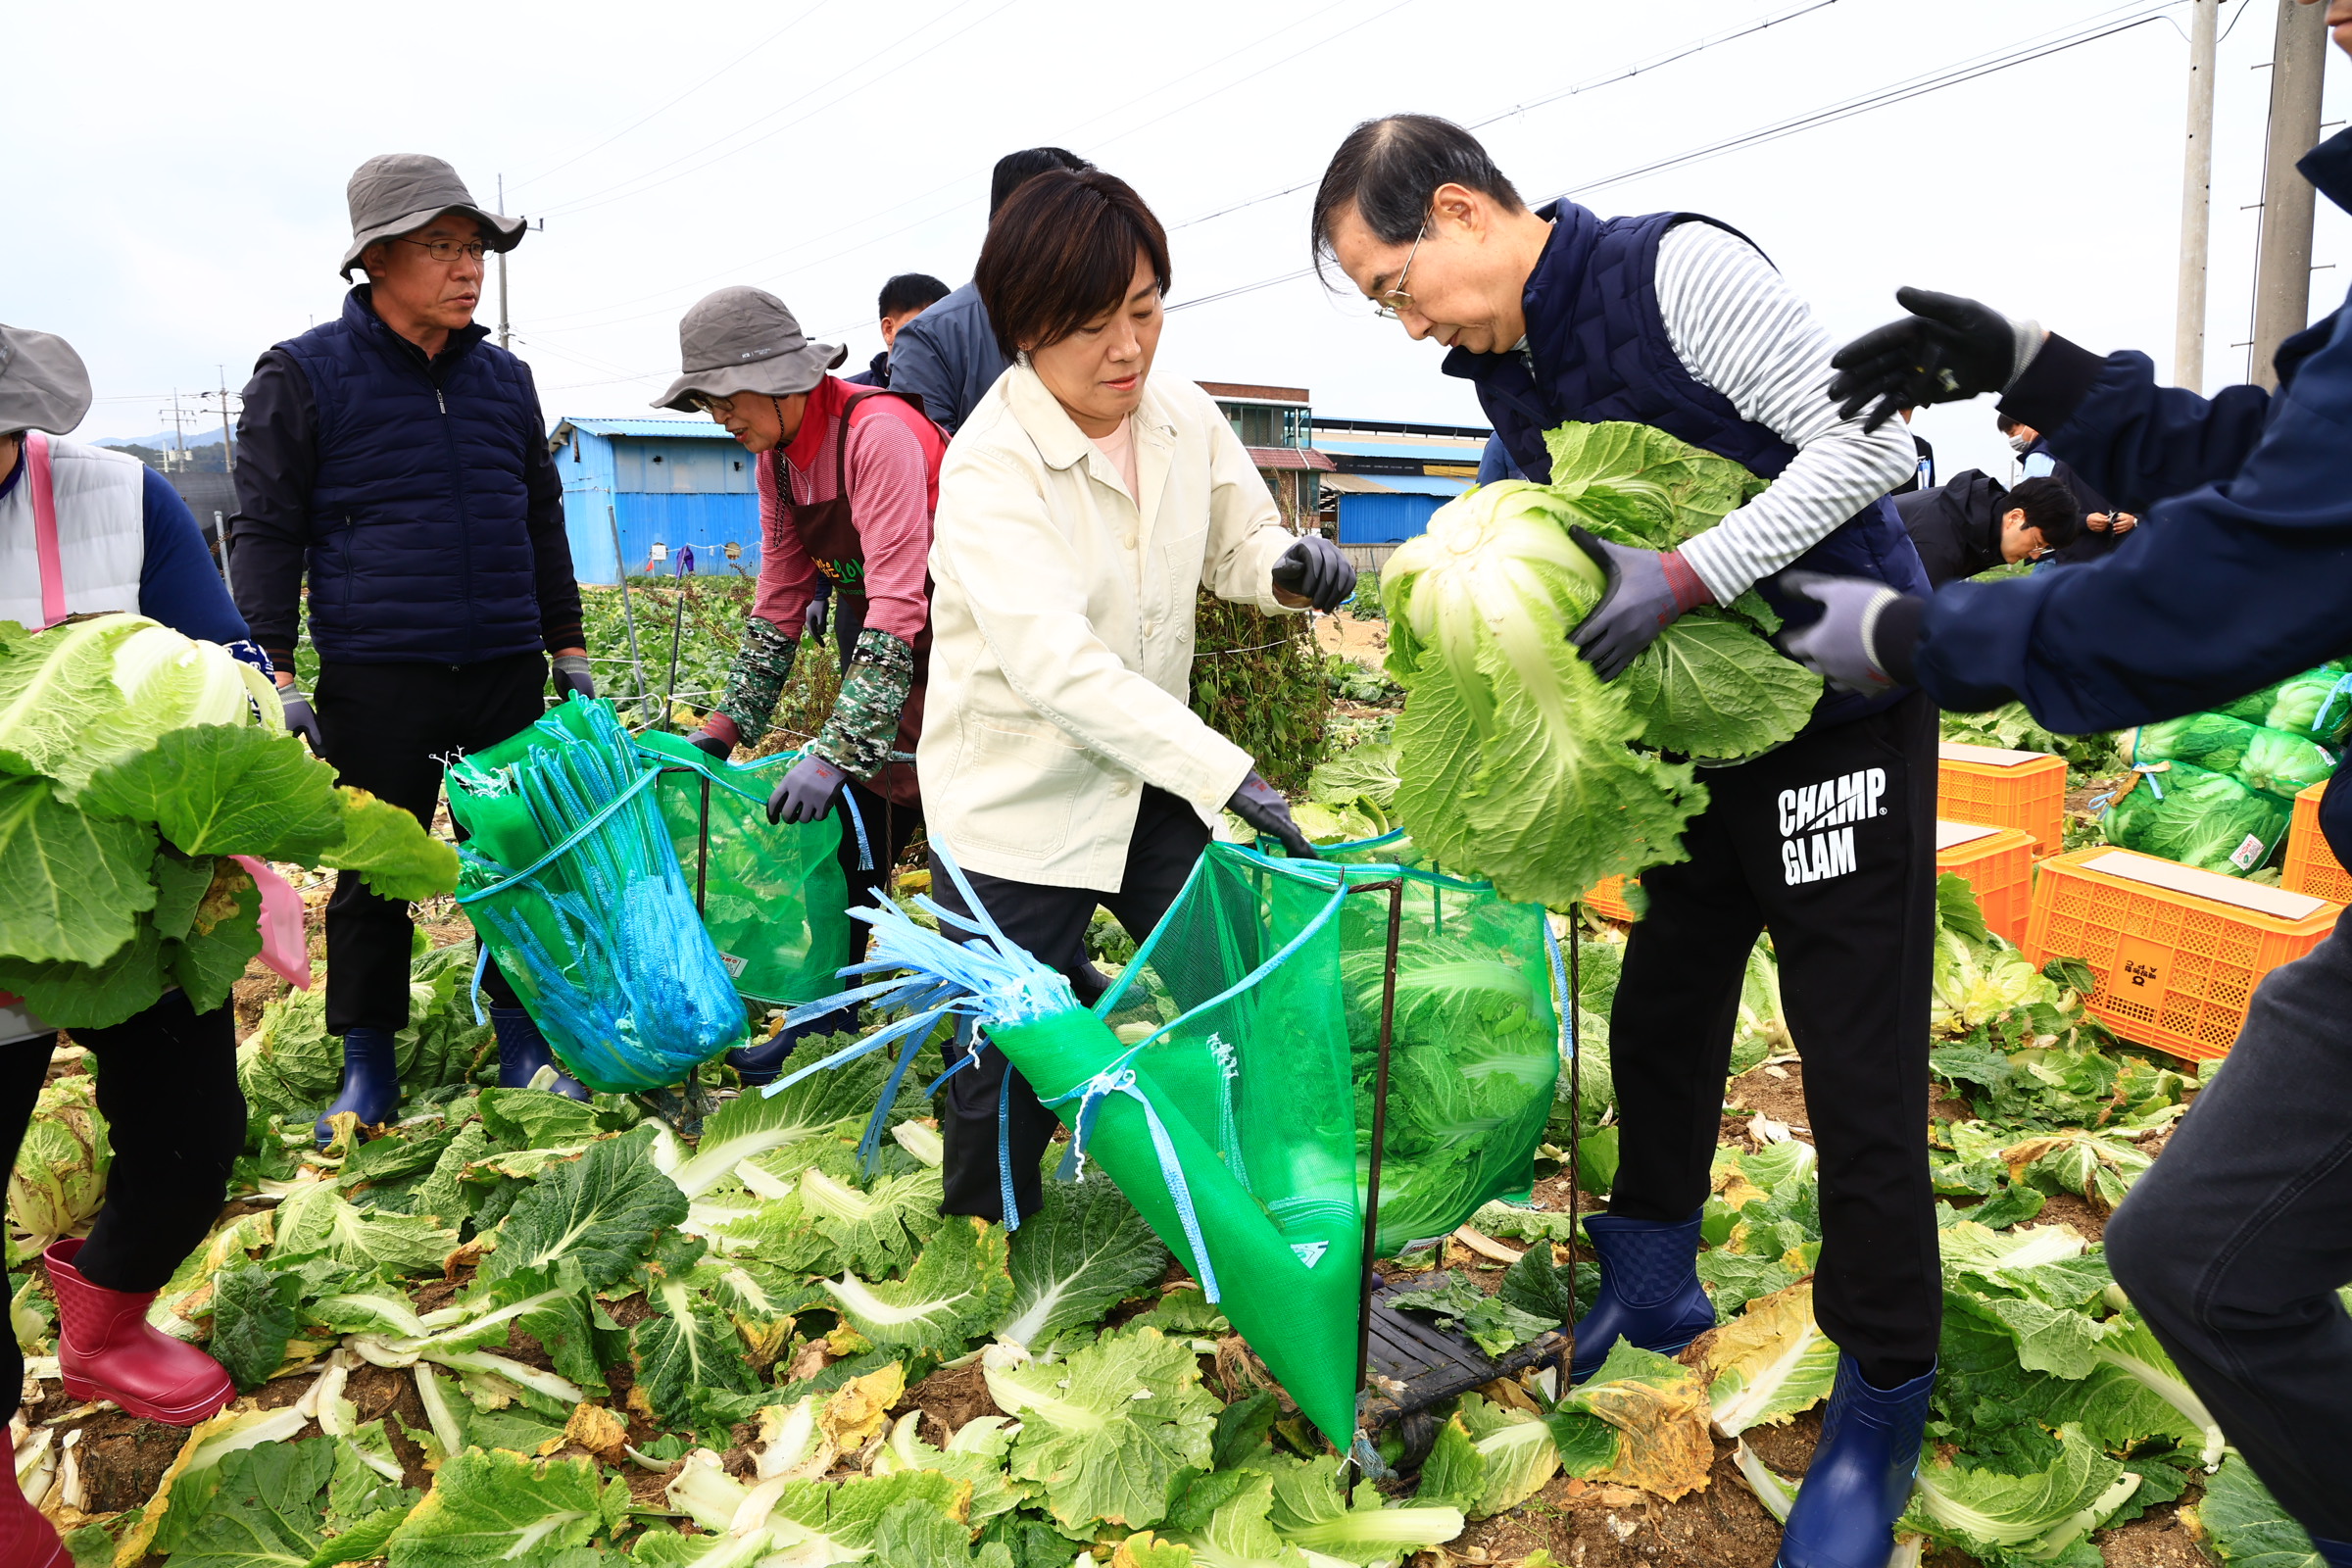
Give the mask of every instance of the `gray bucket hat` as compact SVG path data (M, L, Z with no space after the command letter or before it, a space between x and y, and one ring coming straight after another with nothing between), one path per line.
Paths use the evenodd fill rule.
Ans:
M92 402L91 384L83 361L66 339L50 334L0 323L0 434L35 429L63 435L79 425Z
M456 211L478 221L484 246L502 254L517 245L526 227L523 220L488 212L476 203L451 164L439 158L418 154L386 154L369 159L357 170L348 183L347 194L354 237L339 269L347 280L368 245L413 232L446 212Z
M782 397L813 390L827 370L839 367L847 357L846 347L808 342L791 311L774 295L745 285L715 290L691 308L680 322L682 373L652 406L691 411L693 395L721 398L747 393Z

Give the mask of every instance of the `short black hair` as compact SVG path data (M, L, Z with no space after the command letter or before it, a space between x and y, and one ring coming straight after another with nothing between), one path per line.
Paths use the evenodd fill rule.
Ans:
M1025 346L1042 349L1061 340L1090 321L1119 308L1128 295L1140 251L1148 260L1162 296L1172 280L1164 227L1131 186L1112 174L1092 169L1082 172L1052 171L1025 183L992 223L976 266L974 282L1002 352L1010 360Z
M1511 213L1526 209L1513 183L1503 175L1480 142L1468 130L1440 117L1403 113L1362 122L1349 132L1330 161L1314 199L1311 221L1311 244L1318 271L1331 254L1333 227L1342 212L1352 207L1371 233L1386 244L1406 244L1417 238L1426 220L1434 192L1450 182L1490 197Z
M910 272L896 275L887 280L879 294L877 316L887 318L910 311L926 310L953 291L941 280L928 274Z
M2009 490L1998 505L2002 517L2010 511L2024 510L2028 526L2037 529L2050 550L2060 550L2078 541L2082 531L2082 513L2079 497L2062 481L2050 476L2037 476L2025 479Z
M995 166L992 177L990 216L992 221L1014 192L1031 178L1054 170L1080 172L1093 170L1096 166L1065 149L1049 145L1012 152L1001 158Z
M2005 435L2011 433L2018 425L2020 421L2004 414L1996 414L1996 430Z

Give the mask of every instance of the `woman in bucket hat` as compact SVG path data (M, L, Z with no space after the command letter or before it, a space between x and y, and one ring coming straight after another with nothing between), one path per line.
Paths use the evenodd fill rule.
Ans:
M177 988L120 1025L71 1032L98 1062L97 1103L111 1126L115 1152L105 1202L88 1237L59 1240L43 1255L59 1308L59 1373L74 1398L111 1400L132 1414L189 1427L220 1410L233 1393L228 1375L205 1351L156 1331L144 1319L150 1300L217 1217L247 1120L234 1070L235 1032L229 1004L199 1014ZM0 324L0 619L36 631L73 615L123 612L146 615L189 636L220 644L266 672L270 667L229 600L193 515L162 475L123 454L55 438L78 425L92 399L82 361L63 338ZM0 991L0 1171L11 1167L47 1074L58 1032L17 998ZM19 1491L12 1469L0 1482L0 1568L72 1568L52 1526ZM13 1322L0 1326L0 1401L15 1412L24 1372Z
M689 311L680 325L682 372L654 406L707 412L755 457L763 537L757 595L724 693L693 741L720 759L764 737L794 663L807 612L823 582L835 591L843 686L830 716L778 785L767 806L770 821L812 822L850 801L840 851L853 907L864 905L884 883L923 818L911 755L920 732L930 645L928 558L945 437L909 396L848 383L828 373L847 357L842 347L808 342L784 302L761 290L732 286L710 294ZM855 1022L836 1014L728 1056L748 1082L768 1083L801 1038Z

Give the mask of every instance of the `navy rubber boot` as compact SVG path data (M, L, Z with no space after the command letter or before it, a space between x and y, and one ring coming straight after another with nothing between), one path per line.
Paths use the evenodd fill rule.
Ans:
M565 1073L556 1061L536 1024L523 1008L492 1007L490 1013L499 1052L499 1088L526 1088L542 1066L555 1067L554 1092L576 1101L589 1100L589 1090Z
M1914 1486L1930 1396L1936 1375L1933 1369L1890 1390L1870 1386L1853 1356L1841 1356L1834 1390L1811 1461L1784 1531L1777 1568L1883 1568L1892 1548L1892 1524L1902 1512Z
M1593 1307L1575 1323L1570 1383L1581 1382L1598 1368L1619 1337L1639 1348L1668 1354L1677 1353L1717 1323L1713 1305L1699 1283L1694 1267L1700 1240L1700 1215L1682 1222L1649 1221L1600 1213L1584 1217L1584 1226L1599 1258L1600 1282Z
M331 1117L344 1112L356 1112L361 1128L381 1125L392 1117L401 1097L392 1032L373 1028L353 1028L343 1036L343 1074L339 1094L315 1124L315 1138L321 1149L332 1141Z
M780 1031L769 1041L729 1051L723 1060L736 1070L747 1087L765 1086L781 1075L784 1065L804 1039L856 1029L855 1011L846 1008Z
M2332 1568L2352 1568L2352 1543L2331 1542L2313 1538L2312 1544L2323 1560Z

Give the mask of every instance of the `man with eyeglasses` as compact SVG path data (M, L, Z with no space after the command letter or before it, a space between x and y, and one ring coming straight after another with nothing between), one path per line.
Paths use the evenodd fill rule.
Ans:
M1882 1568L1916 1467L1936 1354L1942 1287L1926 1144L1937 713L1908 688L1871 695L1826 693L1803 731L1775 752L1703 771L1711 803L1683 835L1688 860L1643 873L1647 914L1633 928L1611 1020L1622 1158L1608 1212L1585 1221L1602 1267L1598 1299L1575 1327L1572 1377L1589 1377L1620 1337L1650 1350L1678 1351L1716 1321L1693 1266L1744 964L1760 931L1770 930L1804 1076L1811 1137L1819 1152L1824 1244L1814 1281L1818 1320L1842 1352L1834 1396L1780 1551L1786 1568ZM1744 466L1765 483L1749 501L1673 551L1641 550L1576 534L1609 579L1603 598L1567 635L1603 679L1618 678L1679 615L1755 593L1791 622L1820 612L1779 585L1785 567L1837 571L1924 591L1920 557L1885 495L1916 471L1916 448L1901 424L1870 431L1828 399L1831 346L1807 308L1746 238L1720 222L1679 211L1605 220L1566 200L1531 212L1472 135L1434 117L1401 115L1358 125L1332 159L1313 207L1315 250L1409 335L1446 344L1446 373L1471 380L1510 458L1532 480L1552 477L1544 432L1567 422L1638 421Z
M432 821L446 757L495 745L541 716L552 664L555 696L593 695L561 493L530 370L474 322L487 253L518 244L524 224L479 207L449 163L417 154L370 158L348 182L353 237L340 270L365 270L337 318L265 352L244 391L230 543L238 607L273 663L288 723L351 784ZM343 1085L317 1124L324 1144L332 1114L355 1111L363 1128L387 1122L400 1101L393 1038L409 1023L412 925L407 906L341 875L326 911L326 1030L343 1038ZM523 1087L553 1056L494 961L481 976L498 1037L501 1085ZM307 575L308 630L318 661L313 707L294 681ZM558 1072L556 1090L582 1099L586 1090Z

